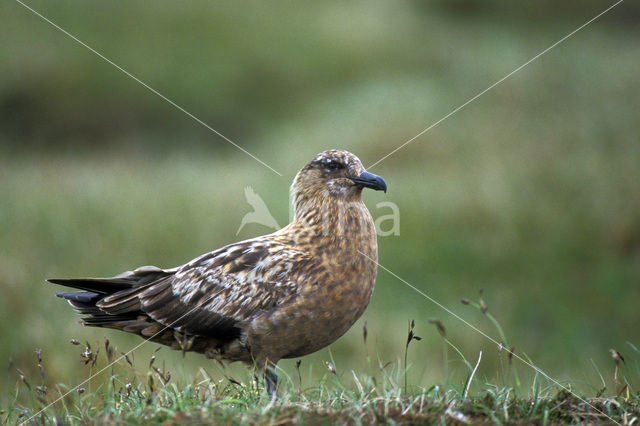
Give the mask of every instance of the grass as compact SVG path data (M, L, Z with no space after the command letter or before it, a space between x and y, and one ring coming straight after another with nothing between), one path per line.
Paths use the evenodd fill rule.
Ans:
M622 319L619 327L608 331L607 340L599 333L587 334L605 306L590 301L591 293L576 293L571 303L558 296L567 290L552 287L559 279L540 271L540 266L567 277L570 284L584 276L570 277L573 266L583 265L581 245L572 249L579 260L563 254L565 238L577 238L580 227L564 230L565 236L546 234L548 241L561 243L559 248L512 233L509 248L482 255L476 250L495 243L482 221L461 225L468 235L462 245L460 222L445 220L447 210L438 204L439 193L426 193L427 200L414 200L434 207L423 211L421 220L432 224L426 232L428 244L405 229L420 225L413 210L402 209L402 236L380 240L381 262L493 337L501 346L482 339L381 270L373 302L362 320L367 320L367 343L362 345L362 321L333 346L303 359L299 370L293 360L283 362L282 399L273 407L243 366L234 365L221 370L199 356L166 351L155 354L155 345L144 345L129 357L135 368L123 360L103 374L46 411L44 421L53 422L53 418L80 423L95 418L119 422L209 419L266 422L297 418L304 420L381 419L385 416L409 422L462 419L537 422L598 418L584 403L562 393L562 389L508 356L513 350L616 419L634 418L639 381L636 331L622 321L632 321L633 286L615 300L619 311L605 313ZM4 344L0 350L8 368L1 378L6 392L1 395L2 421L10 424L32 415L106 363L103 335L122 348L134 348L140 340L113 331L81 328L69 307L53 296L56 289L42 282L46 276L110 275L135 265L156 263L165 266L179 264L200 253L242 237L234 234L246 208L243 197L245 170L209 154L198 160L184 154L154 159L108 154L101 156L5 156L0 184L9 201L0 208L3 232L2 275L4 296L0 301ZM252 180L280 223L287 221L287 183L267 174ZM533 283L552 277L547 286L538 289L542 297L535 316L527 321L527 308L510 306L536 289L524 284L515 298L513 284L530 275ZM605 274L634 273L632 257L608 255L586 267L606 273L598 279L608 282ZM148 364L152 355L162 373L162 359L173 377L165 384ZM540 318L549 321L557 314L560 322L546 322L551 333L535 338ZM607 349L614 347L622 353L627 364L614 365ZM419 174L405 170L390 180L411 182ZM36 348L43 348L45 380L33 355ZM395 200L411 199L412 188L398 187ZM67 343L71 338L91 343L91 351ZM476 292L479 285L489 288L477 298L459 299ZM379 194L368 194L367 203L373 210ZM507 215L505 221L519 220L517 208ZM498 217L486 212L483 220L500 223ZM410 329L412 339L405 333L408 319L417 319ZM423 270L439 272L425 281ZM217 183L220 174L227 176L224 186ZM99 357L85 365L90 352ZM559 215L556 219L565 224L569 217ZM606 267L613 257L618 267ZM242 232L261 232L256 226ZM596 244L596 249L608 253L604 246ZM421 250L425 259L413 257ZM460 214L457 206L447 211ZM328 371L328 361L337 374ZM572 338L561 342L558 335ZM480 351L483 357L475 370Z
M407 363L406 352L413 341L421 340L414 333L415 322L411 321L408 332L404 358L385 363L378 357L372 359L367 355L368 372L343 371L331 361L325 361L327 368L319 380L311 380L301 369L301 361L297 362L294 376L280 369L279 400L271 400L258 379L246 368L236 377L222 365L214 367L223 377L215 380L210 368L201 367L193 377L169 370L157 350L146 362L134 362L132 353L120 353L107 339L101 345L81 345L76 339L69 342L78 349L87 378L76 386L49 382L46 373L46 360L41 349L36 352L38 377L27 378L19 369L12 402L0 412L2 424L183 424L215 423L234 424L325 424L344 423L367 424L431 424L435 423L450 424L486 423L501 424L564 424L568 423L633 424L640 420L640 393L630 382L640 383L640 350L630 343L626 362L617 351L612 357L616 366L613 381L615 388L608 391L605 385L595 396L573 393L571 383L559 388L537 374L530 389L523 391L517 379L516 369L510 351L502 354L513 373L508 380L502 371L500 384L475 376L476 369L446 337L446 331L439 321L433 321L444 342L451 347L469 369L469 374L463 384L446 382L425 388L411 383L412 366ZM366 348L368 330L364 327L363 342ZM474 380L474 392L469 391Z
M178 3L50 3L34 0L29 4L284 174L281 178L201 127L15 3L4 4L0 16L0 266L0 367L1 421L14 423L21 408L29 414L88 376L90 367L78 355L88 341L98 356L94 369L105 363L104 337L120 348L134 348L140 340L113 332L79 327L69 307L54 297L55 287L43 284L46 277L110 275L144 264L172 267L225 244L269 231L254 224L235 234L247 210L243 188L253 186L282 226L288 218L288 187L295 172L316 153L330 147L348 148L368 166L604 9L601 1L522 4L510 2L347 3L245 4L194 3L189 9ZM379 201L393 201L400 209L400 236L379 238L380 263L493 338L500 347L466 327L381 269L371 304L360 322L331 347L303 359L281 362L285 380L281 400L273 408L243 366L214 367L196 355L154 351L156 346L144 345L123 362L44 414L88 422L91 416L112 416L113 421L206 416L251 420L360 418L362 423L379 417L454 421L455 412L479 421L536 422L570 420L585 407L508 354L516 353L620 420L633 419L639 384L637 359L640 288L640 137L637 131L639 52L638 6L626 1L372 169L389 183L389 193L364 195L374 218L389 212L375 209ZM165 386L148 363L161 370L163 360L173 376ZM44 383L33 351L42 347ZM459 298L477 294L482 287L485 294L462 305ZM412 318L418 341L404 334ZM612 360L610 349L618 350L626 362ZM364 346L361 332L366 320L368 336ZM80 348L67 343L72 338L84 343ZM153 397L147 377L155 377Z

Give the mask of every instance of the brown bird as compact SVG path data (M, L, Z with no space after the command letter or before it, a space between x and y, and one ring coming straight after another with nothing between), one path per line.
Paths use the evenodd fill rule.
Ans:
M364 187L386 191L386 183L382 178L366 171L356 155L340 150L328 150L319 154L296 174L291 190L295 215L289 225L271 234L231 244L201 256L182 266L169 269L146 266L109 278L52 279L48 282L83 290L79 292L63 292L56 295L67 300L83 317L81 323L87 326L107 327L137 334L152 341L180 350L202 353L209 358L255 364L265 376L267 391L275 398L277 382L275 366L280 359L297 357L314 352L328 345L344 334L361 315L370 301L377 274L377 245L374 223L360 196Z

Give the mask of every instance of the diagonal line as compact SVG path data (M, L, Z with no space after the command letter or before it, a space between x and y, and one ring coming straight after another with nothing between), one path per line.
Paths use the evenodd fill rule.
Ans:
M111 65L147 89L173 106L232 145L263 165L278 175L283 176L282 174L230 139L181 106L135 76L102 54L67 31L20 0L15 1L24 7L57 29Z
M98 371L91 375L86 379L55 400L44 407L29 418L19 424L22 426L34 418L76 390L80 387L112 366L124 359L130 354L147 343L160 334L163 333L177 323L182 319L193 312L197 309L202 307L212 300L215 296L211 295L203 304L194 307L169 324L165 326L160 330L137 345Z
M421 295L462 322L466 325L486 338L495 344L500 346L500 343L493 338L464 319L434 299L399 276L379 263L374 259L369 256L358 249L359 253L375 263L379 267ZM620 425L621 424L608 415L594 406L585 399L576 394L571 390L550 376L542 370L512 351L513 356L564 390L570 393L596 411L601 414L607 417L616 424Z
M418 138L468 105L513 75L551 50L581 30L623 2L625 0L618 0L618 1L594 17L539 53L535 56L505 76L471 98L467 101L456 108L434 123L429 126L413 137L409 139L389 153L372 164L367 168L372 168L381 162Z

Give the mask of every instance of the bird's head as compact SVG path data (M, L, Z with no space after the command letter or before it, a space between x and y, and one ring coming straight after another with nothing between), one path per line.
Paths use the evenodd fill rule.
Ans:
M361 162L354 154L343 150L332 149L320 153L297 173L292 186L292 195L295 206L310 200L317 201L321 200L342 199L350 201L360 200L363 188L386 191L387 187L385 181L380 177L366 171Z

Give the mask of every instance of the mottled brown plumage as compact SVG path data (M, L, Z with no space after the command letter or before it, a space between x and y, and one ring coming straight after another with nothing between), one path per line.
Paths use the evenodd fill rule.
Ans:
M235 243L203 255L180 267L165 269L148 266L129 271L112 278L53 279L49 282L76 288L84 291L58 293L84 316L83 325L113 328L133 333L179 350L199 352L214 359L254 363L265 370L269 391L275 393L275 375L272 368L280 359L303 356L323 348L345 333L362 314L370 300L376 279L377 242L373 220L361 199L363 186L386 191L386 185L382 179L365 171L358 158L347 151L329 150L319 154L297 174L291 187L294 210L293 222L275 233Z

